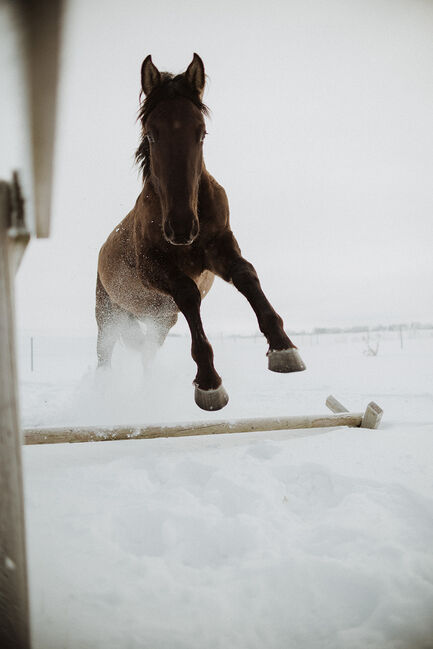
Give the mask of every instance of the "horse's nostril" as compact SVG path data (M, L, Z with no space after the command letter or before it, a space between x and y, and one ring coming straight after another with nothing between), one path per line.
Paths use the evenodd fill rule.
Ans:
M167 240L170 241L172 240L174 236L174 232L172 227L168 219L166 219L163 226L164 235Z
M180 219L179 216L174 220L167 216L163 227L164 235L167 241L175 245L188 245L192 243L197 236L199 231L199 225L198 220L195 216L192 218L188 215L188 219ZM172 226L173 221L175 223L175 227Z
M198 220L194 220L193 222L191 234L192 239L194 239L197 237L199 230L199 225Z

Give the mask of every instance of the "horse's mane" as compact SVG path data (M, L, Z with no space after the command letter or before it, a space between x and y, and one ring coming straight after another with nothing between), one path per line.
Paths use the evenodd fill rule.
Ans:
M145 124L150 114L161 101L178 97L183 97L193 102L200 110L204 115L208 115L208 108L200 99L197 93L188 82L184 74L175 75L165 72L161 72L161 82L146 96L142 99L143 93L140 94L141 101L138 114L138 118L141 122L142 128L142 137L139 145L136 151L135 158L136 162L141 168L144 182L150 174L150 151L149 142L145 134Z

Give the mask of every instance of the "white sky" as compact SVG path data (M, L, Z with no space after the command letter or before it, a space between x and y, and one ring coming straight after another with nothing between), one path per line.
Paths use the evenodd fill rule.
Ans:
M205 148L206 167L226 189L230 201L232 226L245 256L255 264L264 288L288 328L433 320L433 78L433 3L427 0L298 0L281 1L177 0L106 2L71 0L68 5L61 79L52 237L47 241L33 241L19 271L17 286L18 324L21 329L86 333L93 330L94 290L98 249L112 229L132 209L141 184L132 160L139 136L137 117L140 63L149 52L159 69L179 72L185 69L196 50L203 58L209 80L204 99L212 111ZM233 287L217 282L202 307L206 330L256 330L254 315Z

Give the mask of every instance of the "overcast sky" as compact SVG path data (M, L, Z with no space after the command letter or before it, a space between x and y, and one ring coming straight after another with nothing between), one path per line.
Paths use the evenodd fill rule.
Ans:
M245 256L255 264L265 290L289 328L433 320L433 2L422 0L315 0L254 1L211 0L106 1L70 0L67 6L61 78L52 236L49 241L34 241L26 253L17 281L18 325L22 330L94 332L94 290L98 249L110 232L134 205L141 181L132 161L140 132L136 120L141 62L149 52L160 70L184 71L195 51L202 56L209 78L204 100L212 110L204 152L207 168L226 189L230 201L232 226ZM256 330L254 315L235 289L218 281L203 304L203 317L208 331Z

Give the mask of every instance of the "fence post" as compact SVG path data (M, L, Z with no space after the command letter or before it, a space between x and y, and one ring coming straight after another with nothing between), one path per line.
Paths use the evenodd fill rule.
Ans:
M0 421L0 646L6 649L29 649L30 643L26 555L21 452L21 435L19 426L15 350L14 321L14 288L15 260L14 242L10 240L8 233L10 223L11 201L11 189L8 183L0 181L0 410L1 414Z
M5 649L30 649L29 608L28 600L20 433L17 406L17 386L14 329L14 275L28 241L29 234L23 219L24 215L20 186L16 175L12 183L0 182L0 648ZM0 61L9 64L8 72L16 78L17 82L27 86L27 92L19 93L16 103L21 102L28 118L28 127L21 125L6 112L7 119L0 122L6 128L20 128L15 134L21 136L24 129L28 145L27 164L21 153L10 159L8 152L0 159L7 174L14 168L31 167L31 173L25 175L24 196L27 200L27 214L35 213L36 232L39 237L47 237L49 233L55 133L56 103L59 55L61 38L62 0L0 0ZM9 36L14 42L12 57L8 48ZM9 30L5 40L3 27Z

